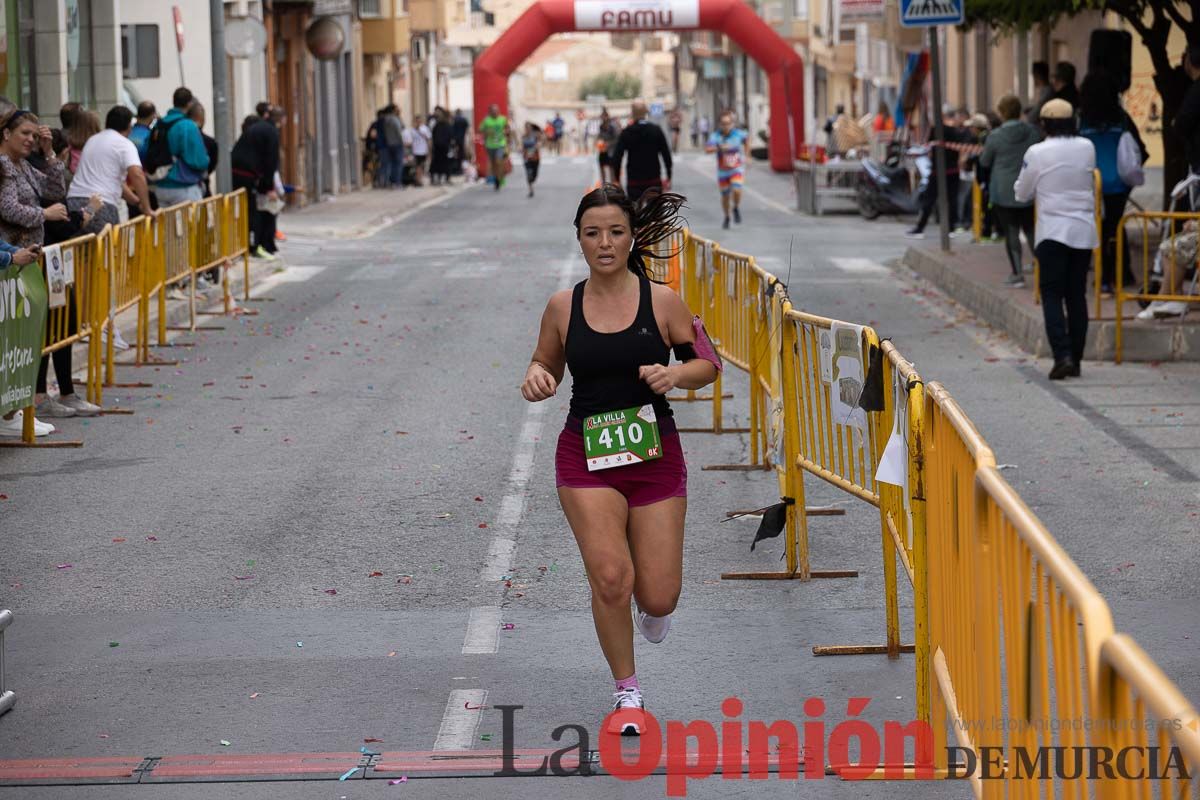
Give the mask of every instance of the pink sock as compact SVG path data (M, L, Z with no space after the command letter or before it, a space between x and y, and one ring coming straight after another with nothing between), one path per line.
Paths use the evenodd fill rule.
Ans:
M625 679L615 680L616 691L621 691L627 689L641 689L635 672Z

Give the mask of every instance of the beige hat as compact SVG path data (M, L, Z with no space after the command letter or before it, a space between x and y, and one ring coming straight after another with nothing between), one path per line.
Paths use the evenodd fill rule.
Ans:
M1043 104L1038 115L1044 119L1069 119L1074 116L1074 110L1072 105L1068 101L1058 98L1054 98L1049 100Z

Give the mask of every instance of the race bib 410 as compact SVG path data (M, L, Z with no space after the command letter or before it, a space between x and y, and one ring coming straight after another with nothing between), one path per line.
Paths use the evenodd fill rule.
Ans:
M583 420L583 430L586 460L589 472L644 462L662 457L662 447L656 418L652 404L588 416Z

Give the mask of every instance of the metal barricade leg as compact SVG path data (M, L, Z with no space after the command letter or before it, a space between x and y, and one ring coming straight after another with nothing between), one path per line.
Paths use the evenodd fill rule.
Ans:
M12 709L16 701L15 693L7 688L5 664L5 631L13 621L13 613L9 610L0 610L0 716Z

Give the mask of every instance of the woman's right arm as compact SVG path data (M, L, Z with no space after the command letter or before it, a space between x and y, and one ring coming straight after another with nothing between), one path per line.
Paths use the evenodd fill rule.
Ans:
M542 317L537 345L526 372L521 388L522 396L530 402L537 402L554 396L563 377L566 363L562 332L562 320L569 317L571 290L565 290L556 293L551 297Z

